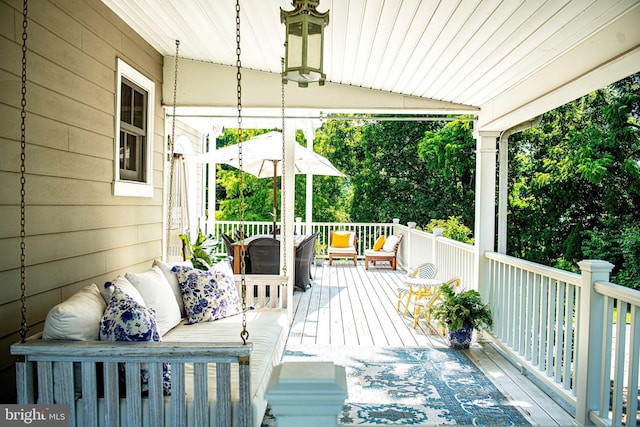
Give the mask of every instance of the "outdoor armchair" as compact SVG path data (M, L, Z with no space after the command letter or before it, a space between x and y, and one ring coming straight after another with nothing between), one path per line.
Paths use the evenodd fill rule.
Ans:
M247 251L251 260L251 274L259 274L280 275L280 244L279 240L268 237L261 237L249 242L247 246Z
M335 231L331 230L329 238L329 245L327 251L329 258L329 265L332 265L333 258L353 258L354 265L357 266L357 239L355 231Z
M297 246L295 257L295 287L303 291L311 287L312 282L311 269L311 262L314 252L316 239L319 233L314 233Z
M372 262L374 266L379 261L385 261L389 262L393 270L396 270L397 262L397 254L403 235L400 234L396 236L392 235L385 239L381 237L376 242L373 248L365 250L365 269L368 270L369 262ZM382 240L382 247L378 249L378 246Z

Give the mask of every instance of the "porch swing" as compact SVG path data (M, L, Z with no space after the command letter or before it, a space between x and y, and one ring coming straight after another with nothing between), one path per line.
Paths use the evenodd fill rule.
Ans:
M163 335L161 341L130 342L75 338L46 339L46 331L27 337L25 238L25 159L26 145L25 130L26 80L27 0L24 0L23 28L21 196L21 342L11 346L11 352L16 358L17 403L22 404L60 404L69 406L69 426L110 425L149 425L174 425L259 427L266 408L265 390L273 369L279 362L284 349L289 325L286 304L288 294L286 256L286 240L283 240L284 253L283 276L255 277L247 282L244 264L239 278L229 279L241 295L241 308L238 314L215 320L189 324L183 320ZM242 120L240 40L240 4L236 1L237 80L238 137L241 145ZM172 136L169 149L173 154L179 41L176 42ZM244 227L243 171L240 167L240 225ZM284 89L283 85L283 159L284 155ZM249 342L248 323L255 333ZM76 326L86 328L86 321L78 321ZM71 302L74 296L50 310ZM167 220L171 222L170 201ZM240 328L240 340L236 339Z

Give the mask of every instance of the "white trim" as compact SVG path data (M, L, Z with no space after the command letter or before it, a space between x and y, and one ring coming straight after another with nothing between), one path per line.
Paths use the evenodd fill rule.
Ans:
M116 83L115 116L114 130L115 128L114 143L114 178L112 189L114 196L144 197L153 197L153 163L154 139L155 95L155 83L151 80L117 57ZM120 89L123 76L142 88L148 93L147 100L146 148L145 171L145 182L136 182L120 180L119 156L120 138L120 103L121 93Z

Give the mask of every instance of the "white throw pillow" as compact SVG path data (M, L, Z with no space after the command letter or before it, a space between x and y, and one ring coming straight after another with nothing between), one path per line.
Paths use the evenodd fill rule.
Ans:
M43 339L48 340L62 339L67 340L99 340L99 334L100 320L106 308L106 304L97 286L93 284L81 289L66 300L52 308L47 315L43 331Z
M156 318L160 334L163 335L181 322L181 314L180 309L174 295L172 288L159 266L154 266L149 270L142 273L126 273L125 277L140 293L144 301L146 306L155 310Z
M153 261L153 266L159 267L162 272L170 285L176 300L180 309L181 316L185 316L185 312L183 300L178 279L176 273L171 270L176 265L183 265L193 267L190 261L187 261L183 263L171 264L165 262L158 259Z
M394 235L390 235L392 236L387 237L384 244L382 248L382 251L394 252L396 244L398 243L398 237Z
M117 278L109 282L105 282L103 289L99 290L107 305L111 299L113 292L113 286L117 287L124 293L129 296L141 305L146 306L145 302L142 296L138 290L123 276L118 276Z

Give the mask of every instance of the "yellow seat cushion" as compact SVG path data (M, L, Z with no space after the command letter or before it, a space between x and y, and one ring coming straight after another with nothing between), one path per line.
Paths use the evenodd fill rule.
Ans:
M347 232L342 233L338 232L334 232L333 234L331 246L336 247L342 248L346 248L350 246L350 241L351 233Z
M383 247L385 240L386 239L384 235L382 235L378 237L378 238L375 242L373 248L374 251L378 251Z

